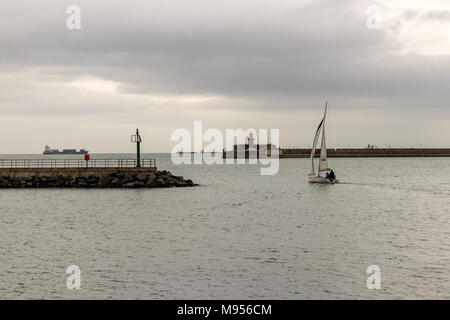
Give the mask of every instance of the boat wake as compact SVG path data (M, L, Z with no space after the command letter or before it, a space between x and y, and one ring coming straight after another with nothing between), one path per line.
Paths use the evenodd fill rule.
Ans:
M387 188L387 187L391 188L393 186L386 184L375 183L371 183L353 182L349 181L343 182L342 181L337 184L339 184L360 186L375 187Z

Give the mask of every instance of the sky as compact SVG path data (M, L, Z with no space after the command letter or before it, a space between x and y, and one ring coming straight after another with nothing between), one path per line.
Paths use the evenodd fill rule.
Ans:
M129 136L139 127L143 137L142 152L169 152L176 143L170 140L173 131L181 127L193 131L194 120L202 120L204 128L232 129L243 128L280 129L280 146L310 148L316 128L322 117L325 101L329 101L327 128L328 148L363 147L372 144L382 147L450 147L450 1L354 0L130 0L69 0L0 0L0 154L41 153L45 145L57 148L86 148L93 153L135 152ZM80 7L80 29L69 29L66 22L72 16L66 10L71 4Z

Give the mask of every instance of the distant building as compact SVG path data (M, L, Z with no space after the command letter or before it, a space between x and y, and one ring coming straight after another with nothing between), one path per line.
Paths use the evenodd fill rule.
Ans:
M255 144L255 138L252 131L247 138L247 144L235 144L232 151L226 151L224 150L223 154L224 158L236 158L240 157L239 152L245 154L245 158L248 159L251 152L252 153L256 154L256 158L260 158L260 151L263 158L264 157L271 157L272 153L278 152L278 148L276 145L268 144L259 145L261 144Z

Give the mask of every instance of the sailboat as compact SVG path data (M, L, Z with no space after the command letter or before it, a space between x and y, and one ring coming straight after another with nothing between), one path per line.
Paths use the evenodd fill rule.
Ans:
M325 124L328 102L326 102L324 115L316 131L311 152L311 166L309 176L309 183L325 183L332 184L340 182L338 179L329 179L325 177L321 176L321 173L330 170L328 164L326 144L325 131ZM314 163L315 152L320 135L322 131L321 149L317 174L316 173Z

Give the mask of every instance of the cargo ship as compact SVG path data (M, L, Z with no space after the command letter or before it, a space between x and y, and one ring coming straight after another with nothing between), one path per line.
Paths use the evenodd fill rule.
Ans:
M46 146L43 153L45 155L67 155L84 154L88 154L89 151L85 150L86 149L81 149L78 151L75 149L64 149L60 151L59 149L52 149L48 146Z

